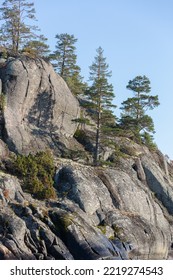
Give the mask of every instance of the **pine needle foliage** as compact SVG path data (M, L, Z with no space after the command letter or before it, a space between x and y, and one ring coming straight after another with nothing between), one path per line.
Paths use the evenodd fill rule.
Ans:
M33 23L36 21L35 13L34 2L30 2L26 0L4 0L0 8L0 18L1 22L0 33L0 44L4 47L9 50L11 55L16 55L26 46L35 50L36 52L36 47L40 48L39 49L39 54L41 47L44 52L48 47L45 43L43 39L45 39L43 35L38 35L39 28Z
M82 94L84 91L86 87L86 85L83 81L83 79L80 74L81 69L80 68L77 64L76 46L75 45L77 41L77 39L72 35L65 33L61 33L63 34L58 34L54 37L57 39L56 47L55 45L56 50L54 52L51 56L51 60L54 62L53 64L55 68L58 73L66 82L70 89L74 95Z
M150 81L145 75L143 76L137 76L132 80L130 80L126 88L132 91L134 96L129 98L123 102L122 101L122 106L121 108L122 112L120 121L120 125L123 129L127 131L131 131L134 136L135 140L140 141L141 139L141 134L145 132L150 133L154 133L154 124L152 119L148 114L147 116L146 111L151 110L152 110L160 104L158 99L158 95L150 95L151 88L150 85Z
M98 165L100 158L100 148L102 142L108 139L106 138L111 135L114 130L115 121L115 117L113 113L113 108L117 107L113 103L114 96L115 97L112 84L109 83L108 78L111 77L111 73L109 70L109 66L106 62L106 59L103 54L103 50L100 46L96 51L97 53L95 57L94 61L90 67L90 77L91 85L86 92L86 96L88 99L92 113L92 116L96 123L96 132L95 147L95 151L93 157L94 165Z

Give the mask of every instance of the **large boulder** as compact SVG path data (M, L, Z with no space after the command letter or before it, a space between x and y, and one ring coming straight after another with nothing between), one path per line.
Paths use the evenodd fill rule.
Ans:
M6 133L4 137L6 137L6 141L11 150L22 153L26 153L49 147L55 150L61 146L68 146L69 143L76 129L77 124L73 120L79 117L80 108L77 99L72 94L63 79L57 74L55 72L51 64L41 59L33 59L25 57L18 58L9 58L4 66L0 69L0 77L2 81L3 94L5 94L6 98L4 109L4 113L5 129Z

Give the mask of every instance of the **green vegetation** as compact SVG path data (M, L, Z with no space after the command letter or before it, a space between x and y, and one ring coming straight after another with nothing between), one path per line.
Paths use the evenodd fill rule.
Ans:
M62 225L62 227L66 232L67 230L69 225L70 227L71 223L72 225L73 219L72 215L68 214L63 214L65 215L59 216L59 223L61 227Z
M101 231L103 235L106 235L106 225L98 225L97 228L101 230L99 231Z
M65 212L63 214L63 212L58 214L53 212L50 212L50 216L54 224L59 236L61 236L63 240L66 240L67 235L66 235L68 232L68 227L73 224L74 219L76 214L74 212L73 214Z
M24 48L39 55L43 56L48 49L48 47L45 43L46 38L42 35L38 35L37 32L39 31L38 27L31 23L36 20L35 15L34 2L27 2L27 0L5 0L2 4L0 10L0 19L2 22L0 29L0 44L7 49L13 54L18 54L21 49Z
M117 238L121 239L121 234L123 233L123 229L115 224L113 224L112 227L114 231L114 236Z
M86 92L86 96L90 102L90 109L92 109L94 119L96 123L96 129L95 148L93 158L94 165L98 165L99 161L99 157L101 141L103 141L105 137L103 136L105 135L109 136L113 129L115 122L115 118L111 109L117 107L112 104L113 98L115 97L113 91L113 86L108 81L108 79L111 75L111 73L108 68L109 68L108 64L106 63L106 59L103 55L103 49L100 47L96 50L97 54L94 61L90 67L90 80L92 84Z
M86 148L84 149L91 153L93 152L93 146L91 141L91 137L88 136L90 135L87 135L86 131L82 129L77 129L74 135L75 139Z
M3 112L4 111L5 103L5 96L2 92L0 95L0 111Z
M22 50L22 52L26 52L27 53L31 55L29 56L36 57L43 57L43 58L48 56L50 52L49 47L50 46L46 44L47 38L46 38L42 35L41 35L39 40L34 40L27 42L24 46Z
M77 129L74 135L75 138L81 143L83 143L85 141L87 136L86 137L86 132L85 131L81 129Z
M144 134L143 132L141 136L142 142L142 143L148 147L151 151L155 151L157 149L157 145L154 143L153 136L146 132L144 132Z
M152 118L146 114L146 110L151 110L158 106L159 106L159 102L157 94L156 96L154 96L149 94L151 90L150 84L150 80L145 76L138 76L131 80L130 80L126 88L130 90L134 93L134 97L130 98L129 98L122 103L122 108L121 106L122 111L120 123L121 126L124 130L132 132L135 141L139 142L142 140L142 133L144 133L143 135L143 139L146 139L146 141L151 142L152 138L149 139L149 133L154 133L154 124Z
M0 32L0 37L2 44L8 45L10 49L16 54L19 50L20 44L28 39L33 37L33 35L32 31L35 30L35 27L24 23L24 18L36 20L35 19L35 11L33 7L34 5L33 3L29 3L24 0L6 0L2 3L2 7L0 8L1 18L4 22L1 27Z
M86 152L78 149L74 150L68 149L64 149L62 153L62 157L64 158L71 159L74 161L78 161L83 160L81 161L85 160L85 162L89 161L87 160L87 156Z
M12 163L12 167L13 173L23 180L23 189L34 195L36 198L40 199L44 199L55 198L55 191L53 187L53 178L55 170L55 169L52 156L50 152L46 151L47 152L39 152L35 155L30 154L27 156L22 155L18 155L13 161Z
M77 56L75 52L76 50L75 44L78 40L73 36L75 35L70 35L66 33L61 33L63 34L57 34L55 38L57 39L56 49L52 55L51 56L52 60L55 61L54 66L57 71L62 78L66 81L69 87L73 94L77 95L83 93L85 88L86 88L86 84L81 80L83 79L80 75L80 71L81 71L80 67L76 64L77 60Z

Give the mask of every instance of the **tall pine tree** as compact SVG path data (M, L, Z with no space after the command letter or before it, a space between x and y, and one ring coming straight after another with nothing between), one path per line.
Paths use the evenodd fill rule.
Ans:
M75 43L77 42L77 39L73 36L75 35L70 35L66 33L61 33L63 34L57 34L56 37L57 40L56 49L53 54L51 59L55 61L54 66L58 73L67 83L70 89L73 93L73 94L77 95L83 92L87 84L83 83L82 78L80 74L81 69L80 68L77 64L77 59Z
M94 163L96 166L99 162L100 146L105 133L108 137L111 131L111 127L115 122L115 117L114 119L112 108L117 107L112 103L114 98L113 85L108 82L108 78L111 77L111 73L108 68L110 66L106 63L106 59L103 55L103 50L100 46L96 51L97 53L95 57L94 61L90 67L90 80L92 83L87 92L87 96L91 103L91 107L94 114L94 118L96 122L96 133L95 146L94 159Z
M15 53L18 53L20 47L30 40L36 38L36 35L33 33L39 29L37 27L33 25L29 25L27 21L31 20L35 20L35 14L34 3L30 3L25 0L6 0L2 3L2 7L0 9L0 14L1 14L0 18L3 22L0 29L0 38L1 44L10 49Z
M154 133L154 124L152 118L146 114L146 110L151 110L158 106L159 106L159 102L157 94L156 96L150 95L151 88L150 85L150 80L145 76L138 76L131 80L130 80L127 86L127 89L131 90L133 92L134 96L135 97L129 98L122 103L122 108L121 106L122 111L120 123L123 128L128 130L132 132L136 139L140 139L140 133L142 132L146 134L146 132Z

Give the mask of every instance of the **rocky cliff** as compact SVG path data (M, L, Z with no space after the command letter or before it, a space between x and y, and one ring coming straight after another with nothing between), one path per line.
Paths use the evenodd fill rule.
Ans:
M2 80L2 90L5 95L4 118L5 123L6 141L12 150L22 153L26 153L49 147L54 149L58 153L62 146L66 147L71 142L67 140L72 137L76 129L77 124L71 121L79 117L80 111L79 105L77 100L71 93L66 84L60 76L55 73L52 66L40 59L33 59L25 57L16 59L10 58L1 66L0 76Z
M76 98L72 95L64 81L55 73L51 65L39 59L33 59L25 57L19 57L1 61L0 75L2 82L2 90L5 100L1 114L1 120L0 124L1 130L0 151L1 164L0 177L0 259L130 259L166 259L171 257L173 226L173 167L159 151L150 152L148 148L137 144L125 137L115 139L117 146L120 142L126 151L125 156L120 158L114 166L95 167L70 160L61 157L65 149L85 150L73 137L77 127L74 121L80 114L80 107ZM23 191L21 187L21 181L15 176L10 175L4 164L10 156L11 152L24 153L35 152L48 147L53 151L56 171L54 180L57 198L49 200L37 200L30 194Z

